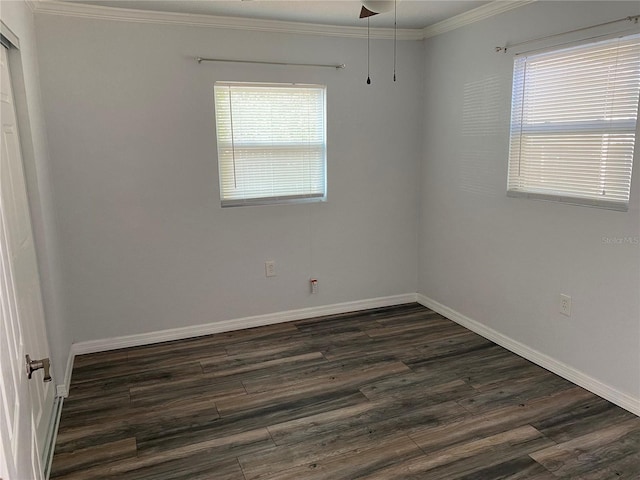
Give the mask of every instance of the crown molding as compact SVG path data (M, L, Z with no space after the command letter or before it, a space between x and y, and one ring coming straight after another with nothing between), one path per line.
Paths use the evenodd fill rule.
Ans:
M366 27L357 27L326 25L284 21L267 20L233 17L165 12L119 8L54 0L26 0L27 5L34 13L96 19L143 23L221 28L225 29L339 37L356 38L367 38L367 31ZM495 0L485 5L421 29L397 29L397 40L420 40L444 33L536 1L537 0ZM371 28L371 39L394 39L394 30L391 28Z
M336 26L285 21L267 20L233 17L126 9L52 0L35 0L35 13L42 14L68 16L94 19L113 20L142 23L181 25L220 28L238 30L326 36L336 37L367 38L367 29L363 27ZM423 38L421 29L398 29L397 34L398 40L419 40ZM394 33L393 28L371 28L371 38L380 39L394 39Z
M35 12L37 7L36 2L39 0L24 0L24 2L28 7L33 14Z
M494 1L432 25L425 27L422 31L422 38L429 38L488 18L526 5L534 2L538 0L494 0Z

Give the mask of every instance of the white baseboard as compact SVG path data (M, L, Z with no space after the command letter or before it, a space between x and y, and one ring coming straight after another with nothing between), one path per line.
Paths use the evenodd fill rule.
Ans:
M205 324L111 338L74 343L71 347L65 375L65 383L57 386L58 396L66 397L68 395L75 355L85 354L188 338L286 322L329 315L416 302L416 293L398 295L299 309L227 320Z
M75 355L85 354L188 338L304 319L413 302L417 302L430 309L509 350L633 413L640 416L640 399L620 391L570 366L513 339L434 300L421 294L406 294L299 309L227 320L205 324L97 340L86 341L73 344L70 351L66 368L64 384L57 386L57 395L64 398L68 395Z
M432 299L421 294L416 294L417 302L455 322L532 362L572 382L609 401L635 414L640 416L640 399L620 391L568 365L515 340Z
M64 398L68 397L69 393L70 384L74 361L75 357L75 353L72 345L70 349L66 366L65 371L64 383L56 385L56 396L59 397Z
M53 458L62 408L64 398L57 396L54 400L52 408L53 410L51 418L47 429L47 433L42 460L42 463L44 467L44 478L48 480L50 475Z

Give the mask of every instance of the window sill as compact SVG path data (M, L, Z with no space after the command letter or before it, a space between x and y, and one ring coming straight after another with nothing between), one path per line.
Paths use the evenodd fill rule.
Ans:
M628 211L628 202L622 202L610 201L580 197L575 197L567 195L558 194L543 192L516 190L507 190L507 197L521 198L525 198L537 200L550 201L574 205L605 209L624 212Z
M229 200L225 200L221 201L221 207L224 208L230 207L253 206L275 205L317 203L326 202L326 196L318 196L314 197L306 196L297 197L291 196L289 197L277 197L253 199Z

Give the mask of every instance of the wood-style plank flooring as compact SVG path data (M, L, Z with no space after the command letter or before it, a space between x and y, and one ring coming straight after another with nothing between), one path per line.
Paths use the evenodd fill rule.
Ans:
M567 479L640 479L640 418L537 366L417 304L409 304L76 357L69 397L64 402L51 475L53 479L213 479L217 480L492 479L532 480Z

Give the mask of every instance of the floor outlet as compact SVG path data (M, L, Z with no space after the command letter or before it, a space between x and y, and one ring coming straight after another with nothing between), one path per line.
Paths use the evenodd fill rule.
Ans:
M559 301L559 313L560 313L567 316L571 316L571 309L572 301L570 296L564 294L560 294Z
M276 268L275 261L266 261L265 264L265 276L268 277L272 277L276 276Z

